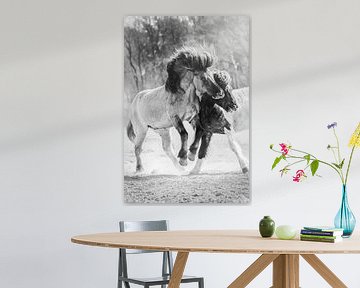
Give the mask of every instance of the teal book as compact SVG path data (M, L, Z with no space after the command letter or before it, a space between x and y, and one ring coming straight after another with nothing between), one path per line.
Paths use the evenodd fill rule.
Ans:
M343 228L338 228L331 226L304 226L304 229L310 230L321 231L343 231Z
M341 236L343 232L343 228L337 228L330 226L305 226L304 225L303 230L319 232L331 232L335 234L340 234Z

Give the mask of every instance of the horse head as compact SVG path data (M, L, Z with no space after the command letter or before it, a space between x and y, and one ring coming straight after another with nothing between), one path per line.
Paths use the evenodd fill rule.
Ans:
M214 95L215 99L221 98L224 96L221 88L216 83L212 74L207 69L213 65L213 56L209 53L203 50L192 47L183 47L175 52L175 53L171 58L167 65L168 78L167 78L165 87L168 92L175 93L184 93L191 84L193 84L196 90L197 94L201 94L206 93L210 95Z
M238 109L238 105L236 100L232 92L231 82L231 78L229 74L225 71L215 71L213 74L214 79L216 83L221 89L223 93L224 96L220 98L216 98L212 95L211 101L220 106L227 112L234 111ZM206 94L205 97L210 98Z

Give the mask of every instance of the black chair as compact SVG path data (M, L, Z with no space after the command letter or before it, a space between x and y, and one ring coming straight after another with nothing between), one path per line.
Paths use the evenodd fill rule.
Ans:
M165 288L169 282L173 266L173 261L171 252L167 251L166 252L145 250L125 249L119 249L118 282L118 288L122 288L122 284L124 283L125 288L130 288L130 283L140 285L145 288L149 288L151 286L161 285L162 288ZM162 268L162 274L160 277L144 278L134 278L128 276L127 265L127 254L139 254L142 253L163 253ZM168 231L168 220L160 220L158 221L120 221L120 232L149 231ZM203 277L185 276L182 277L181 283L190 283L197 282L199 288L204 288L204 281Z

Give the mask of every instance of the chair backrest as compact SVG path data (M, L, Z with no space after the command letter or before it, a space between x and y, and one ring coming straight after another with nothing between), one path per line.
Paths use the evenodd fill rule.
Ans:
M127 259L126 254L154 253L159 253L159 252L163 253L162 274L164 276L172 273L173 261L171 253L168 251L164 252L158 251L143 250L129 249L120 249L119 258L119 276L123 276L128 277L127 268ZM149 231L167 231L169 227L167 220L159 220L155 221L119 221L120 228L120 232L126 232Z
M154 221L121 221L119 222L120 228L120 232L127 232L148 231L167 231L169 226L167 220L158 220ZM147 253L151 253L160 252L158 251L142 250L130 249L126 249L126 254L134 254Z

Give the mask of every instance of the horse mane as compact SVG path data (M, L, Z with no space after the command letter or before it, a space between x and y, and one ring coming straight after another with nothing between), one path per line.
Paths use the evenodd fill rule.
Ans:
M181 92L185 92L180 86L182 78L184 77L187 71L191 71L196 72L204 71L212 65L214 61L214 57L208 52L200 48L190 47L183 47L176 50L174 54L171 57L167 65L167 71L168 75L165 86L166 91L173 93Z

